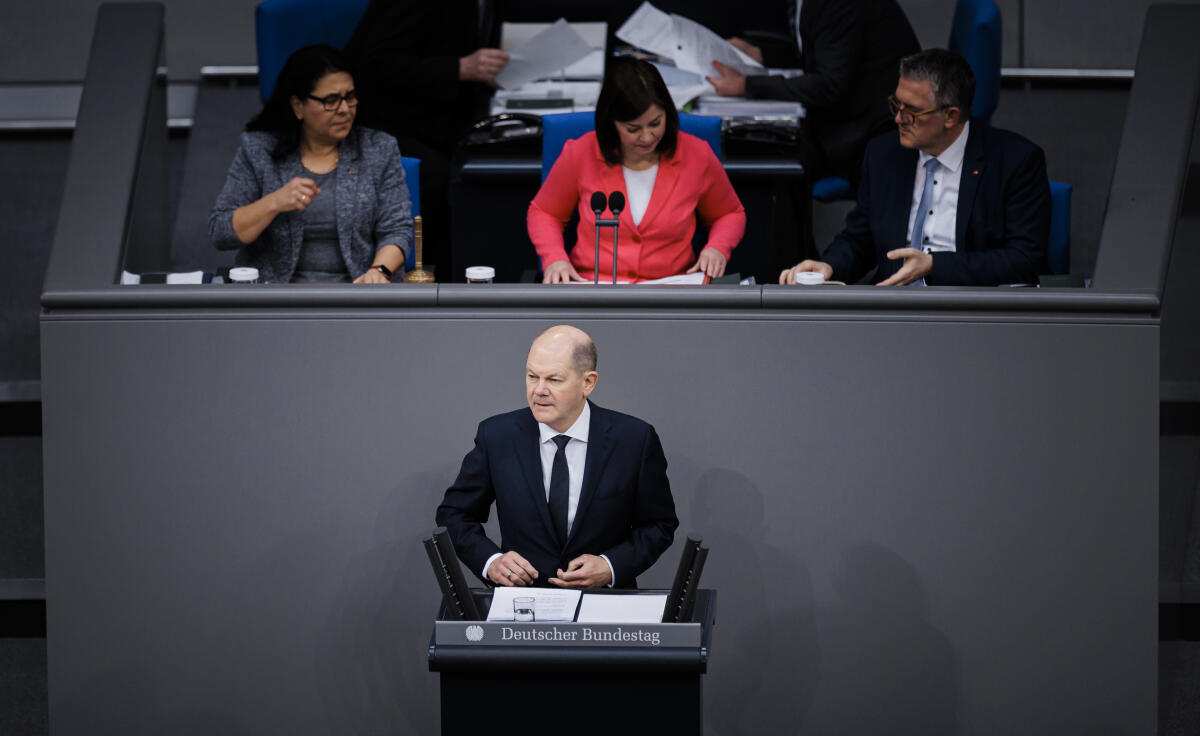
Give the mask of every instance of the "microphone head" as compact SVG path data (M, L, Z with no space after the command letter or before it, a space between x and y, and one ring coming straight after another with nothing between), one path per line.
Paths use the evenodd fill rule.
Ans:
M590 207L597 217L600 217L606 209L606 199L604 193L597 191L592 194L590 200Z
M611 211L615 219L625 207L625 197L620 191L614 191L609 195L608 202L608 207Z

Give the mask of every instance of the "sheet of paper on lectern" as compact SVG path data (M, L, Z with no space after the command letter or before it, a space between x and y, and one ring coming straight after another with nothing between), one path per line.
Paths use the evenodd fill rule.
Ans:
M664 593L615 594L593 593L584 593L582 600L577 621L583 623L661 623L668 595Z
M513 599L522 596L534 597L534 613L536 621L573 621L581 594L580 590L522 587L498 587L494 589L492 603L487 617L487 621L514 621Z

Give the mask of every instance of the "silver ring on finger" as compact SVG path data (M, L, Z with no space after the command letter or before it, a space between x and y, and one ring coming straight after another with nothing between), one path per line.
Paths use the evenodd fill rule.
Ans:
M507 578L511 580L514 576L514 573L511 571L510 570L507 574Z

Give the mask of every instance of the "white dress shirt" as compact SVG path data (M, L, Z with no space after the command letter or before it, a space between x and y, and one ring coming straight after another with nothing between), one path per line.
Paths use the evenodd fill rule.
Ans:
M938 162L933 179L933 191L921 234L913 234L912 230L923 193L926 170L925 165L933 156L920 151L915 174L912 199L906 232L906 239L912 247L921 249L925 252L954 252L956 248L957 205L966 146L970 124L968 120L956 140L937 158Z
M573 527L582 489L590 427L590 405L585 401L582 411L574 423L564 432L560 432L543 423L538 422L539 438L539 446L544 490L548 504L553 462L558 448L553 439L561 434L570 438L564 449L568 470L568 504L567 523L568 535ZM488 558L483 569L483 576L487 580L487 572L494 560L503 554L497 553ZM615 575L610 560L604 555L600 555L608 564L610 572L609 588L615 581Z
M647 169L639 171L622 166L623 174L626 187L627 201L630 215L635 225L639 225L651 199L658 169L658 162Z

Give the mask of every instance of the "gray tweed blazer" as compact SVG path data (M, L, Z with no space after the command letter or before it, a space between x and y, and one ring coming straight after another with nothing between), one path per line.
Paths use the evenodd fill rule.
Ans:
M409 193L396 140L383 132L356 126L340 145L336 190L336 216L339 246L352 279L366 271L381 245L396 244L407 255L411 249L412 221ZM268 132L246 132L241 135L240 145L228 173L226 182L209 215L209 235L218 250L238 249L236 264L257 267L265 282L290 282L295 269L303 239L302 212L296 211L279 214L254 242L244 245L233 232L232 217L234 210L278 189L294 177L304 175L298 151L277 162L269 156L277 139Z

